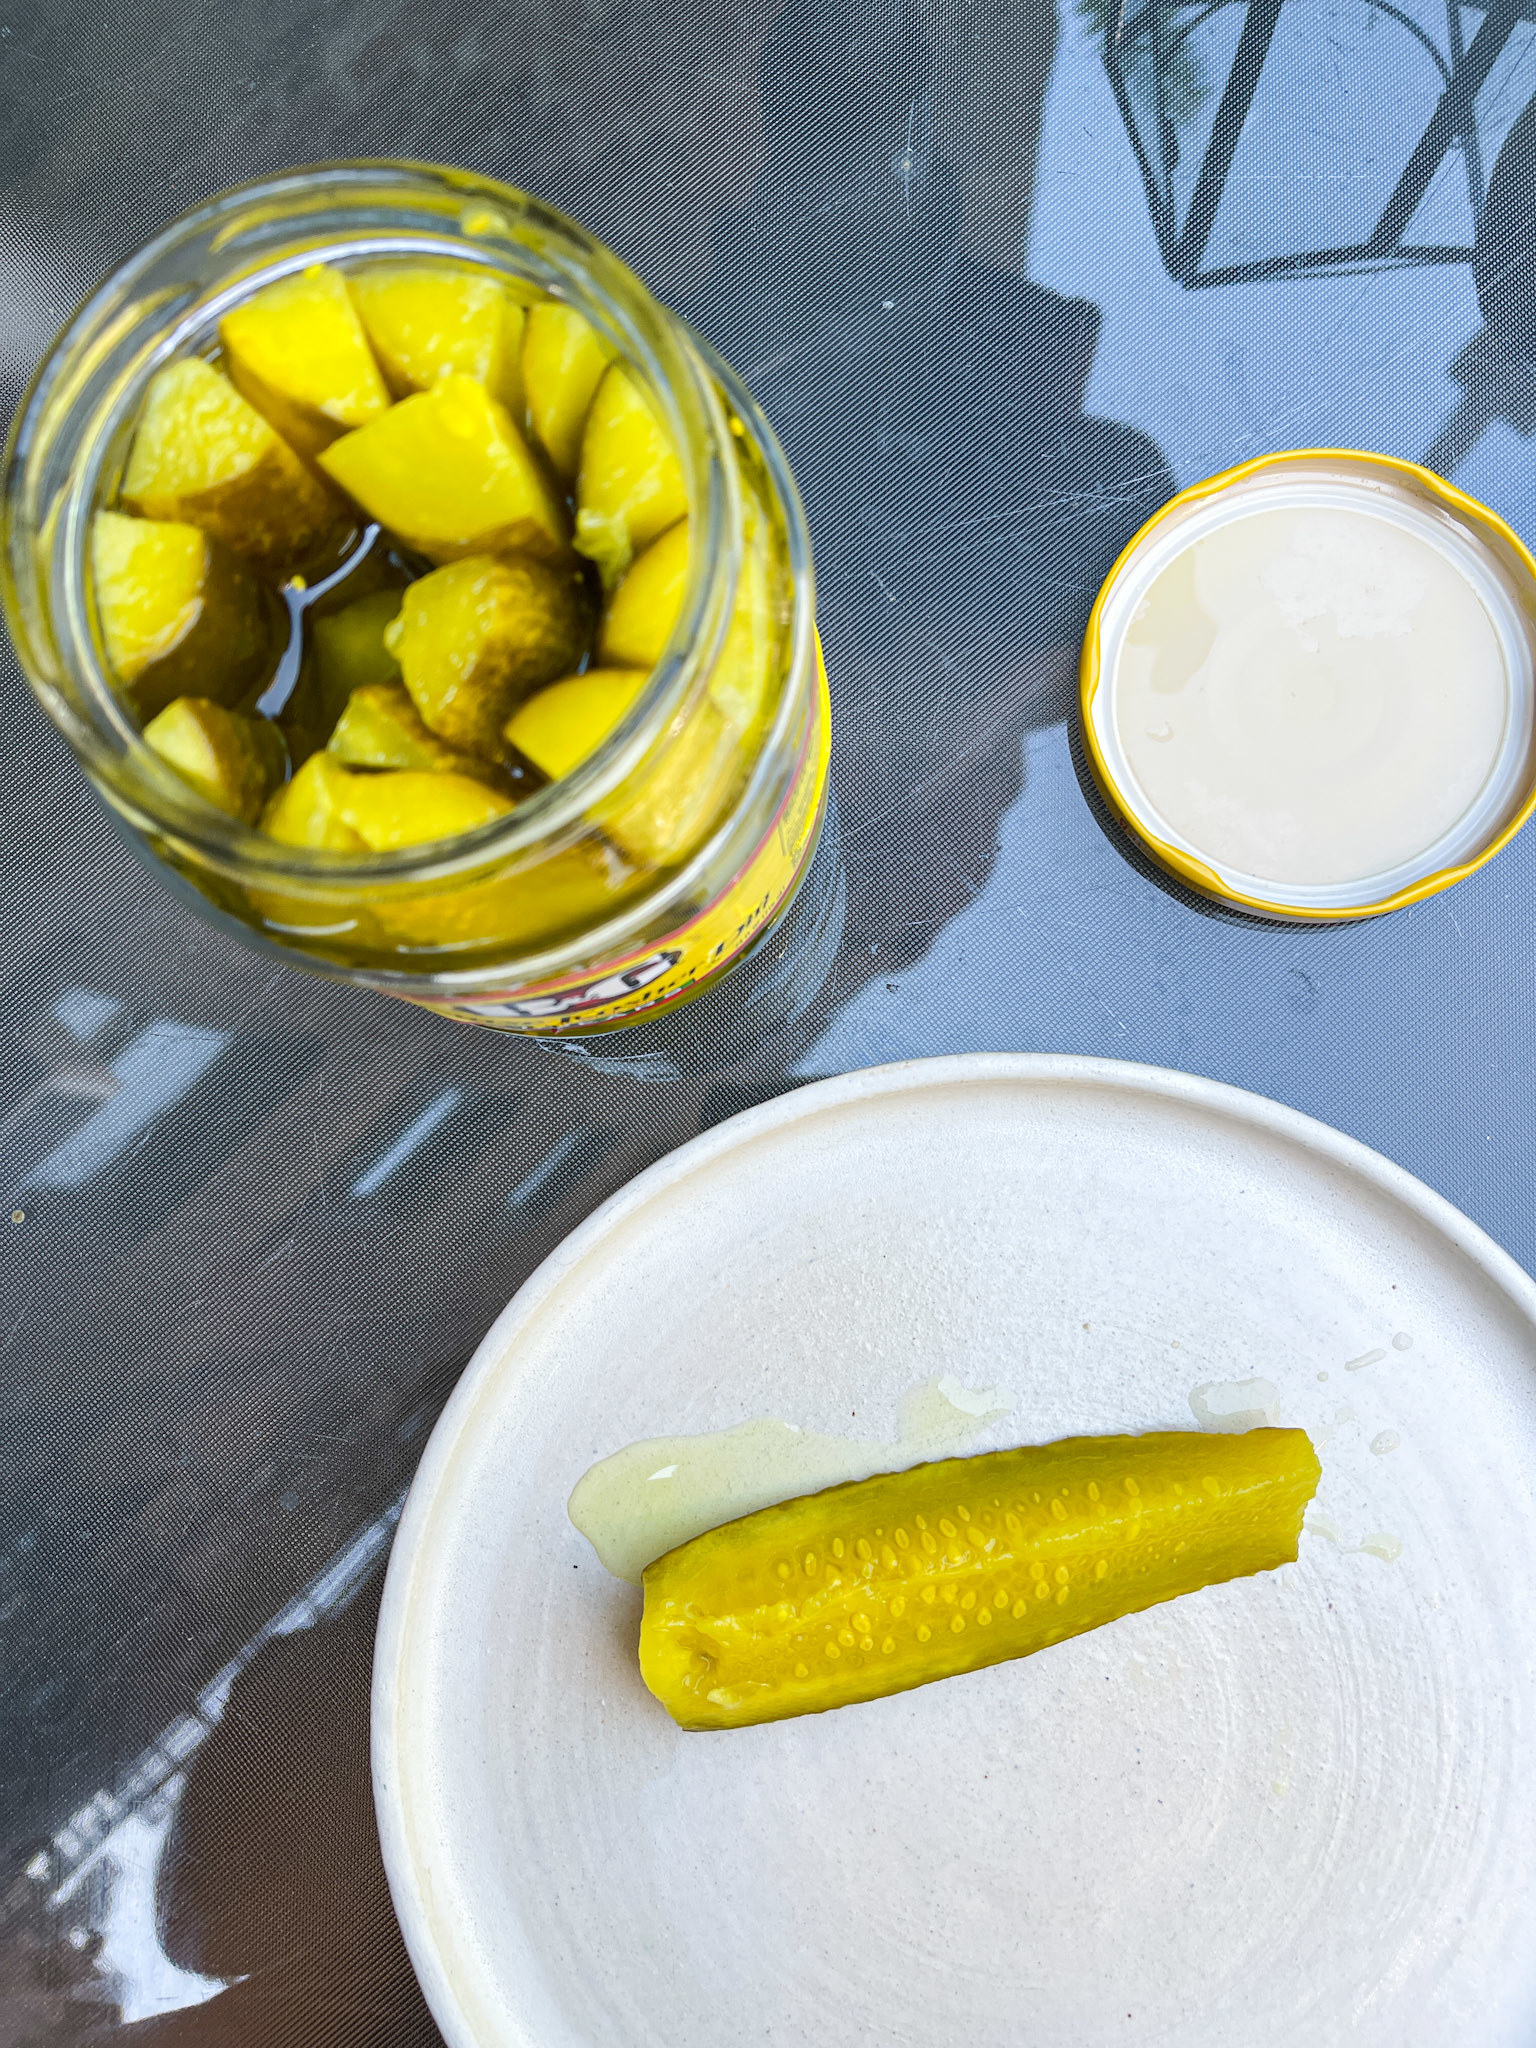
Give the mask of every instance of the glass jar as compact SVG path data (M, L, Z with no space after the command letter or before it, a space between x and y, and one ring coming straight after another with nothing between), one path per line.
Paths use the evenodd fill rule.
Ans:
M470 1020L516 1030L561 1033L612 1028L689 999L738 959L789 903L812 856L823 810L829 732L808 539L794 484L772 433L727 366L658 304L618 259L551 208L489 180L439 167L387 162L315 167L225 194L177 222L107 280L76 314L43 364L12 426L5 471L5 601L23 669L95 784L157 864L202 911L279 957ZM616 347L673 437L686 479L690 545L685 591L671 639L625 718L585 761L496 820L458 838L381 854L330 853L284 845L207 804L149 748L108 672L90 579L92 515L115 500L145 385L169 359L214 349L221 315L261 286L322 260L343 265L404 256L468 262L574 306ZM284 590L292 615L323 605L326 583Z

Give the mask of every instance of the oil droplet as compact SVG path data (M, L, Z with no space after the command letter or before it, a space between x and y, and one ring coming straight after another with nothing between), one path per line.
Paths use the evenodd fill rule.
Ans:
M1388 1429L1380 1432L1371 1440L1370 1449L1375 1455L1386 1455L1398 1448L1401 1441L1400 1435L1395 1431Z
M1338 1405L1334 1412L1334 1418L1336 1422L1341 1423L1357 1420L1357 1415L1352 1405L1346 1403Z
M1316 1376L1319 1383L1325 1383L1329 1380L1330 1376L1327 1371L1319 1371Z
M637 1585L652 1560L700 1534L759 1509L836 1485L962 1452L1011 1411L1010 1399L994 1389L972 1390L947 1374L911 1389L900 1401L898 1440L884 1442L818 1434L778 1419L760 1418L717 1432L642 1441L598 1462L577 1482L567 1512L610 1572ZM893 1540L904 1550L912 1540L906 1531L895 1531ZM655 1484L651 1478L664 1468L669 1476Z
M1388 1562L1396 1560L1401 1554L1403 1546L1401 1538L1391 1533L1381 1532L1365 1536L1357 1548L1360 1553L1374 1556Z
M1397 1332L1392 1339L1392 1348L1400 1352L1405 1352L1411 1349L1414 1341L1410 1333L1404 1332Z
M1166 743L1173 738L1173 727L1165 722L1157 725L1146 727L1146 737L1158 743Z
M1345 1369L1349 1371L1357 1371L1373 1365L1385 1359L1388 1355L1386 1349L1379 1347L1346 1362Z
M1207 1383L1191 1390L1188 1397L1190 1408L1201 1427L1227 1433L1238 1433L1279 1423L1280 1391L1266 1379L1252 1378L1239 1381Z

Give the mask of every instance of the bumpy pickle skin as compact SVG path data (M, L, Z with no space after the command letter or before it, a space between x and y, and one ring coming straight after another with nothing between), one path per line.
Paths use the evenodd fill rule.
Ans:
M348 279L361 318L390 387L398 398L429 389L445 374L464 374L476 380L518 421L523 409L521 359L526 309L514 299L501 279L467 265L425 261L391 261L367 265Z
M311 457L346 432L361 427L385 412L391 399L345 279L338 271L318 263L263 288L224 314L219 330L231 381L296 451Z
M199 358L186 358L168 365L151 380L139 417L122 484L122 499L127 510L146 518L192 525L275 577L286 577L334 553L353 522L348 510L265 419L214 367Z
M580 454L582 434L596 389L617 351L576 309L550 299L529 308L522 353L522 378L529 419L534 436L561 477L569 481L575 474Z
M445 741L464 752L494 759L500 750L502 729L514 708L535 688L577 667L589 639L584 589L571 573L534 559L477 556L441 568L407 588L398 623L386 634L386 645L400 663L403 679L423 721Z
M1303 1431L1267 1428L1232 1436L1184 1432L1087 1439L941 1461L844 1485L755 1513L696 1538L653 1563L645 1573L639 1662L646 1685L684 1729L716 1729L750 1725L867 1701L1019 1657L1185 1593L1295 1561L1303 1513L1321 1475L1316 1453Z
M599 566L605 590L613 589L637 554L688 512L684 475L672 437L623 363L613 363L598 387L583 431L577 488L576 547Z
M217 808L254 825L286 766L284 744L276 728L260 717L245 715L206 699L183 696L166 707L144 728L144 741L194 789Z
M477 554L520 551L557 561L568 553L565 515L537 462L508 413L481 384L462 374L448 373L428 390L401 400L373 422L337 440L318 457L320 467L372 517L407 546L440 564Z
M616 667L652 668L660 660L677 619L685 591L689 559L689 529L687 519L678 522L637 556L612 594L602 627L598 651L601 660Z
M184 523L143 520L104 510L92 520L91 568L104 651L121 691L140 718L150 719L178 697L194 694L232 705L257 683L272 663L273 635L267 606L251 568L200 530Z

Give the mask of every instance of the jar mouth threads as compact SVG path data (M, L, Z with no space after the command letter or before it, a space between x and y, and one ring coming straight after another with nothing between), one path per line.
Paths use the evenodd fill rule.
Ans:
M431 165L382 162L318 165L220 195L169 227L109 278L80 308L41 367L14 421L6 456L5 597L14 635L33 689L133 836L201 898L201 908L291 960L429 1002L437 986L534 981L570 963L622 973L635 943L684 928L759 851L796 775L826 773L812 734L825 709L818 673L810 547L795 486L772 433L729 369L657 302L617 258L551 207L487 179ZM221 365L220 320L256 295L319 265L351 274L399 258L472 267L525 288L525 300L561 302L602 334L671 438L681 467L689 537L675 624L644 680L560 773L532 772L506 804L450 837L340 851L287 843L202 801L142 739L136 713L109 675L90 571L92 520L115 503L147 385L166 365L195 357ZM635 804L675 785L714 700L731 704L711 772L667 829L634 838ZM734 630L750 544L767 592L764 630L751 655L755 694L731 697ZM450 899L481 910L469 920L416 914ZM561 896L560 865L566 856L592 873ZM349 912L365 893L391 912L386 922ZM308 645L306 626L295 624L289 650ZM549 475L574 498L573 471ZM286 585L295 621L306 602Z
M1085 639L1079 676L1083 737L1095 779L1114 813L1160 864L1204 894L1262 917L1326 921L1379 914L1446 888L1492 858L1536 806L1536 563L1499 517L1415 464L1357 451L1311 450L1262 457L1176 496L1127 546L1099 594Z

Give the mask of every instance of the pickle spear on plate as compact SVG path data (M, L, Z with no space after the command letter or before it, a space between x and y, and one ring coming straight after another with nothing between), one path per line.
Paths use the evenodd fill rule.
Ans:
M932 1463L843 1485L758 1511L682 1544L647 1568L639 1659L646 1684L680 1725L694 1730L748 1725L866 1701L1021 1656L1190 1591L1294 1562L1303 1513L1321 1474L1315 1451L1303 1430L1266 1428L1228 1436L1193 1432L1086 1438Z

